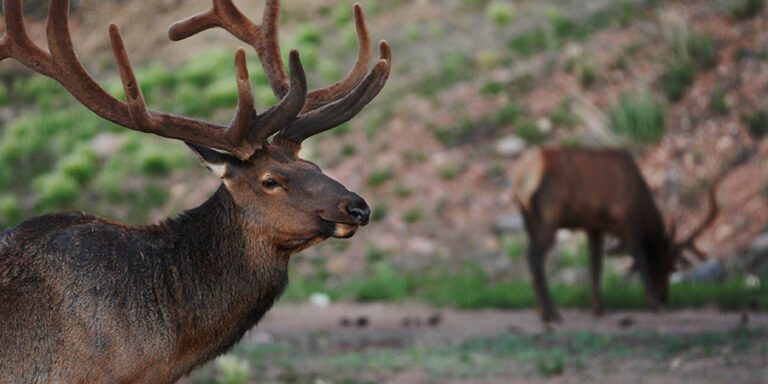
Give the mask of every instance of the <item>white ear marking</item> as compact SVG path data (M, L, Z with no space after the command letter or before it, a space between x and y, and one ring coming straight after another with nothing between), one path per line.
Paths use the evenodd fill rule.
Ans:
M226 173L227 169L227 165L226 163L216 164L209 163L205 163L206 167L219 178L223 179Z

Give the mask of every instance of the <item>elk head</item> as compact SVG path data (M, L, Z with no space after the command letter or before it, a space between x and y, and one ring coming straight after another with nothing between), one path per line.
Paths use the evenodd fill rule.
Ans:
M368 205L360 196L347 190L343 185L324 174L317 165L298 157L299 147L296 143L282 139L277 139L246 160L195 145L190 145L209 169L221 178L225 187L240 210L247 225L256 236L266 236L269 243L278 245L281 250L297 252L329 237L346 238L353 236L359 226L368 224L370 212Z
M667 303L669 284L669 275L679 267L686 268L690 267L693 263L686 255L686 251L692 252L700 262L707 259L706 254L698 248L694 241L709 227L713 224L719 212L716 195L716 190L719 183L725 175L724 172L712 185L708 191L709 209L707 215L701 223L687 236L680 240L677 240L676 222L672 221L669 226L661 252L661 258L660 263L652 263L649 266L649 277L656 291L658 301L661 303Z
M102 117L124 127L186 142L210 169L219 177L246 218L262 225L261 232L274 237L272 242L295 252L327 237L348 237L354 234L358 226L367 224L370 211L364 200L321 172L317 166L298 157L301 144L306 138L340 125L353 117L379 93L389 76L391 64L391 51L386 41L380 41L380 59L368 73L372 53L371 41L360 4L354 4L354 16L359 45L357 60L345 77L329 87L308 92L304 71L297 51L291 51L289 57L290 77L286 74L278 42L279 0L266 0L262 24L256 24L242 14L230 0L213 0L211 9L174 24L169 28L169 38L177 41L214 27L223 29L254 48L259 57L272 89L280 101L262 114L256 113L244 50L238 49L235 56L238 103L234 118L227 127L196 119L149 110L129 61L123 41L116 25L109 25L110 40L128 102L118 101L98 85L78 61L70 39L68 18L69 0L53 0L50 4L47 33L49 52L42 50L29 39L24 27L21 0L2 0L7 33L0 42L0 60L11 57L32 69L56 80L86 107Z

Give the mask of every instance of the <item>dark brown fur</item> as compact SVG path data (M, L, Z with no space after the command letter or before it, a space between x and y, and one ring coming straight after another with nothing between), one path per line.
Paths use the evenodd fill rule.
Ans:
M315 165L296 158L297 145L271 145L248 163L233 157L203 150L201 156L208 162L227 162L224 183L205 204L157 225L133 227L80 213L47 215L26 221L0 235L0 356L0 383L35 382L171 383L199 365L226 351L270 309L287 284L287 264L292 253L333 236L350 237L358 225L367 223L367 216L360 221L345 211L352 205L368 208L360 198L320 172ZM282 187L275 190L262 188L259 180L266 173L280 177ZM337 224L350 230L338 233Z

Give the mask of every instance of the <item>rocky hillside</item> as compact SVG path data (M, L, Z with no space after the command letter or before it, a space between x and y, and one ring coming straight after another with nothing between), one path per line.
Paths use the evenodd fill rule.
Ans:
M374 221L351 241L331 241L298 257L294 272L302 276L344 276L366 274L370 263L385 259L400 269L418 271L438 265L454 269L473 261L498 279L527 276L520 254L525 247L520 220L510 195L512 177L520 152L541 145L587 146L618 145L633 149L665 215L684 234L699 222L706 211L705 193L714 176L739 152L753 153L751 159L730 173L719 188L720 216L699 242L704 251L735 265L754 237L768 229L768 103L768 21L763 1L680 1L600 0L534 1L433 0L380 2L363 0L372 34L391 41L395 57L394 73L383 94L354 121L308 142L303 155L318 162L327 172L361 194L374 206ZM48 177L30 158L0 156L11 175L0 209L18 219L43 211L77 207L136 222L155 220L201 203L218 183L197 166L181 146L108 128L105 135L95 127L83 140L43 157L48 164L59 164L69 146L98 161L90 177L73 184L75 198L44 205L52 181L28 181ZM219 30L179 43L169 43L163 34L167 24L208 7L207 1L154 1L78 2L73 30L79 55L104 83L115 84L105 25L110 18L120 25L133 61L144 68L138 79L160 83L150 105L226 121L235 103L226 104L234 85L230 56L239 43ZM349 1L286 1L284 6L283 49L298 46L310 71L310 86L318 87L342 76L355 52ZM2 129L7 138L19 116L36 112L34 97L25 97L24 72L5 62L0 67L5 83ZM560 256L583 252L583 238L564 233ZM254 16L260 12L261 0L237 1ZM32 23L33 36L42 37L45 29L40 22ZM201 78L198 89L186 87ZM53 106L70 105L55 98ZM209 79L211 70L224 73Z

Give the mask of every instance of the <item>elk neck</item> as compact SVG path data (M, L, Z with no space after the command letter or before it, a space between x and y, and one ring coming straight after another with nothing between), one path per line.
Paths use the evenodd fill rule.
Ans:
M177 352L195 360L205 361L212 355L222 353L241 338L243 334L257 322L282 293L287 283L287 266L289 255L282 253L263 236L259 235L235 204L227 189L222 185L210 199L200 206L185 212L178 217L147 229L166 233L175 250L166 254L172 258L167 266L171 275L164 288L178 312L172 318L176 319Z

